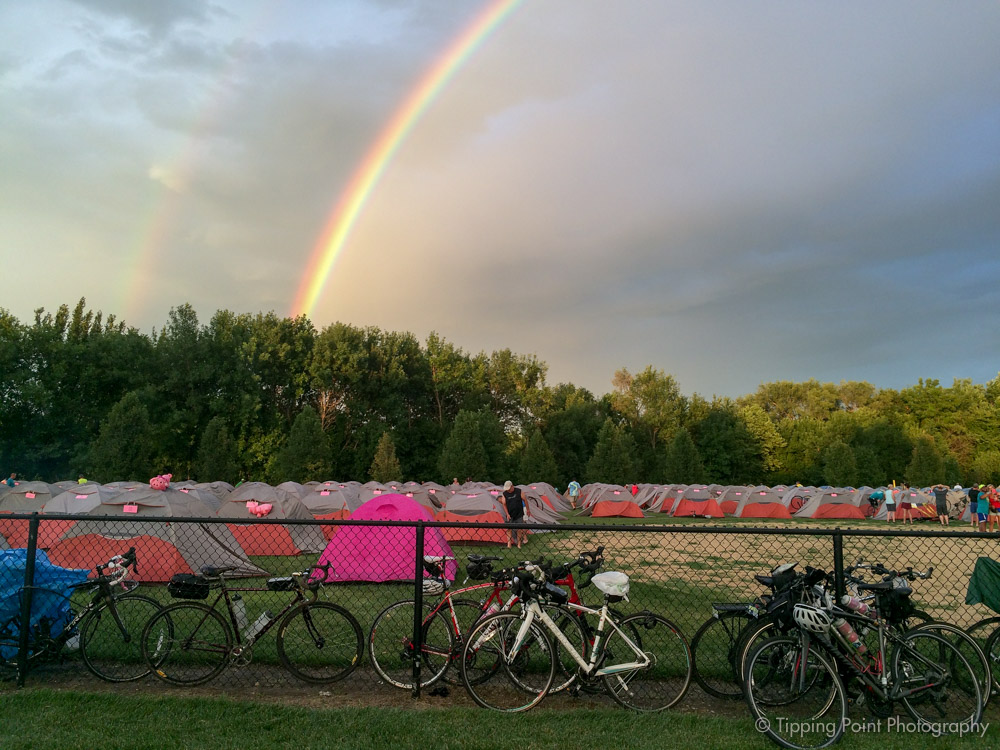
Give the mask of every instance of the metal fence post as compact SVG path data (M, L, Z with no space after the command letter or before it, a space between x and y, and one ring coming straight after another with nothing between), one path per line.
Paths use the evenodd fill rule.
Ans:
M16 685L20 688L24 686L28 668L29 639L30 635L30 621L37 542L37 537L39 522L39 513L33 512L29 522L29 530L26 551L24 582L21 599L20 626Z
M412 641L414 645L412 667L413 686L412 691L412 698L420 698L421 655L422 647L423 574L424 540L425 530L424 521L417 521L416 528L414 594L415 604L414 608L413 637Z
M835 584L835 593L838 604L846 592L845 577L843 557L843 535L840 527L835 527L833 534L833 557Z

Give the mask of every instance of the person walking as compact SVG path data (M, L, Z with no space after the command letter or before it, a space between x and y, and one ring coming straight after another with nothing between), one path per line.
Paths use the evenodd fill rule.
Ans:
M567 488L567 492L571 507L576 510L581 488L580 484L575 480L571 480Z
M947 486L939 483L931 488L935 497L936 511L939 522L942 526L949 526L949 519L947 495L949 490Z
M531 514L520 488L514 487L511 481L507 480L504 485L503 496L510 524L523 524L525 515L530 518ZM511 549L512 545L516 540L517 547L521 548L523 542L527 539L527 529L512 529L508 531L510 535L507 547Z
M885 491L885 500L887 519L887 523L895 522L896 518L896 508L897 490L893 487L887 487Z

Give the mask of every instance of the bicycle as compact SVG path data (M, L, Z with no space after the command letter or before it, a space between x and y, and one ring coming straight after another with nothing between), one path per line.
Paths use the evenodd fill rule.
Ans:
M461 677L451 677L455 670L449 669L460 657L464 636L483 616L510 609L519 602L517 596L505 596L510 587L510 580L517 568L493 572L492 563L502 558L469 554L466 579L490 581L450 591L450 583L443 575L443 565L450 557L425 556L423 564L430 576L423 579L423 591L426 596L442 596L437 603L424 605L421 634L421 687L429 687L442 678L454 684L461 684ZM374 670L388 684L404 689L413 689L413 658L417 648L413 637L415 600L409 599L393 603L375 617L368 639L368 651ZM580 649L585 649L588 636L574 617L561 623L568 637ZM552 688L550 692L557 692L568 687L575 678L576 667L571 658L558 651L565 679ZM576 559L582 562L584 572L593 573L603 564L603 546L594 551L583 553ZM567 566L557 582L570 588L570 601L580 602L571 566ZM460 596L487 590L488 594L477 602Z
M140 635L144 626L160 609L159 601L132 592L139 583L128 579L129 569L135 572L138 568L135 548L130 548L125 554L113 556L107 563L95 566L97 577L69 587L80 593L93 594L89 602L71 618L68 624L56 635L51 634L51 623L43 619L30 634L27 668L43 662L59 661L78 636L80 655L86 667L97 677L108 682L126 682L138 680L149 674L149 667L143 658L140 646ZM20 617L14 617L0 626L0 673L14 672L19 668L18 657ZM9 658L4 658L3 653L14 654Z
M217 588L219 592L211 605L195 601L183 601L166 606L146 625L141 638L143 655L155 675L166 682L179 685L198 685L215 678L230 664L244 666L252 662L254 645L269 631L277 627L276 641L277 655L282 666L299 679L311 683L330 683L343 679L359 665L365 649L360 624L349 611L333 603L316 601L330 565L312 565L308 570L268 580L266 590L293 594L288 603L275 616L265 610L249 627L242 628L225 576L233 567L205 567L201 576L175 577L167 587L173 596L186 599L207 599L211 589ZM228 619L216 608L223 602Z
M500 612L482 619L466 637L460 662L462 679L468 693L482 707L505 712L520 712L532 708L548 695L556 675L557 663L552 638L576 661L578 680L591 685L601 680L607 692L622 705L639 711L660 711L677 703L684 696L691 679L690 649L679 629L666 618L646 611L617 620L609 612L610 604L628 598L628 577L622 573L598 573L591 580L605 596L600 609L569 603L566 591L548 582L544 568L535 561L523 564L511 582L511 591L522 600L521 612ZM598 617L593 645L583 656L540 603L545 600L559 606L560 611ZM639 644L636 633L643 635Z
M983 708L982 694L973 669L957 647L940 634L920 628L903 631L857 610L837 607L827 592L818 604L794 604L793 615L796 631L759 642L747 657L743 691L757 728L782 747L798 749L827 747L840 739L847 725L848 701L842 673L860 685L866 700L888 706L899 700L920 728L936 735L960 730L971 731L979 724ZM869 584L858 583L858 591L874 593L877 611L888 610L894 587L892 580ZM872 628L876 636L871 649L862 645L856 634Z

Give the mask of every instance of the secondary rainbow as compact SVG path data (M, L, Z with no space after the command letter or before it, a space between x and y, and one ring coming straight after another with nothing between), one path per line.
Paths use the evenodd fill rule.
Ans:
M291 315L311 314L363 208L390 161L417 121L460 67L522 0L495 0L468 26L431 67L414 90L410 93L381 132L345 188L311 256L292 306Z

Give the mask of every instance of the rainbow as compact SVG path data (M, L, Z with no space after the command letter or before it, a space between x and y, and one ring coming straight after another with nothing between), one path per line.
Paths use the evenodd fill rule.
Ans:
M492 0L478 17L458 36L432 66L395 112L367 153L343 191L311 256L292 306L291 317L311 314L361 212L392 158L422 115L460 67L522 0Z

